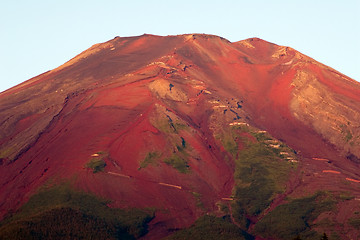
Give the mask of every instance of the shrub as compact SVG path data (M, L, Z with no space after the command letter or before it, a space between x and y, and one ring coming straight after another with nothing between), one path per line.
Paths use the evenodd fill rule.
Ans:
M86 167L93 169L93 173L95 173L99 172L104 171L104 169L106 165L105 161L102 159L92 158L86 165Z
M144 160L140 163L140 170L141 168L145 168L150 164L156 164L157 159L161 156L160 155L158 152L149 152L146 156Z
M177 155L173 154L171 157L164 159L164 161L166 164L171 166L176 169L180 172L182 173L186 173L188 172L190 167L189 166L186 160Z
M89 162L85 165L88 169L89 168L93 169L93 173L95 173L99 172L104 171L104 169L106 165L105 158L106 158L110 155L106 152L104 151L101 151L97 152L98 156L91 158Z

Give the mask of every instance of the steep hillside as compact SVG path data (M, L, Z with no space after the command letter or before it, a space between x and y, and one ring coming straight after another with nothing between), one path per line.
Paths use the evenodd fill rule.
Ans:
M58 212L86 222L90 233L98 223L114 238L125 235L132 238L158 239L164 237L183 239L187 236L203 236L203 229L216 238L273 239L289 239L298 236L316 239L325 232L332 239L354 239L360 237L360 187L360 84L336 71L288 47L283 47L255 38L233 43L217 36L196 34L163 37L150 35L124 38L117 37L105 43L95 45L59 67L27 81L0 94L0 217L4 220L0 227L0 235L16 232L16 223L28 226L40 226L42 221L57 222L53 217ZM86 194L94 194L109 203L100 202L95 208L114 207L114 218L82 206L81 199L87 199ZM61 194L57 204L38 199L64 184L71 187ZM139 216L138 222L123 222L132 211ZM37 211L28 211L30 202ZM32 228L28 232L45 231ZM77 191L86 196L77 197ZM269 223L274 226L268 230ZM53 236L47 232L44 236Z

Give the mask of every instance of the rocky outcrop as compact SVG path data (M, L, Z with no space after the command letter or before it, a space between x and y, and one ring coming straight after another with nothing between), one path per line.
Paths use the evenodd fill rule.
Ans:
M335 93L330 88L320 81L318 76L311 72L306 70L298 70L292 82L293 90L293 97L290 103L290 107L292 112L296 118L312 128L332 144L341 150L344 157L350 153L358 157L360 156L360 106L352 101L346 96Z

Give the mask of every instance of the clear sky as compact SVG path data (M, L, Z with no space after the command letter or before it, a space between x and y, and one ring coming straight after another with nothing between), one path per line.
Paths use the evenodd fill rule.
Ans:
M118 36L136 36L144 33L160 35L172 35L188 33L203 33L219 35L233 42L252 37L258 37L277 44L289 46L335 69L360 82L360 0L237 0L180 0L176 1L166 0L96 0L0 0L0 91L3 91L32 77L57 67L70 59L93 44L106 41Z

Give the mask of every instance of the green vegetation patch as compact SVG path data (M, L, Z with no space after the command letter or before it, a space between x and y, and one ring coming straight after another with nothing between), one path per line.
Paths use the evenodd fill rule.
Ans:
M236 158L238 151L238 146L236 142L231 138L229 139L224 139L224 141L223 145L226 151L230 153L234 159L235 158Z
M280 161L272 150L268 148L262 143L258 142L254 143L248 143L247 148L239 152L239 156L236 161L235 178L237 182L235 189L235 196L236 200L234 204L235 215L238 220L244 220L245 215L249 215L254 216L258 215L269 206L275 194L282 193L285 189L285 182L286 182L289 170L289 164L284 161Z
M144 160L140 163L140 168L138 169L145 168L149 165L149 164L154 165L156 164L161 155L160 153L156 152L149 152L146 156Z
M164 159L164 161L166 164L171 166L179 171L179 172L184 173L188 173L190 169L190 167L188 164L187 160L182 157L179 156L175 154L174 154L168 158Z
M235 181L233 192L232 212L236 222L240 224L243 229L247 229L250 223L250 219L261 215L265 209L269 207L276 195L284 192L287 180L290 172L294 166L293 162L296 162L295 157L295 152L283 143L271 137L270 133L245 125L235 125L228 128L217 129L215 137L221 141L226 151L231 155L235 162L235 171L234 175Z
M108 153L103 151L100 151L96 153L99 156L95 156L91 158L89 162L85 165L85 167L93 169L93 173L101 172L105 170L104 169L106 165L105 158L108 157Z
M255 132L250 132L252 136L254 136L257 140L259 142L264 142L268 140L272 140L271 136L266 132L262 131L253 131Z
M177 131L181 130L185 130L189 128L189 126L183 123L179 122L178 123L177 121L173 123L174 127L176 130Z
M190 167L188 164L188 159L191 152L191 146L186 142L185 138L179 135L179 130L189 130L189 126L185 124L182 120L177 118L173 120L170 116L165 114L162 118L161 115L156 117L152 122L153 126L157 128L164 136L166 140L167 144L165 149L168 149L165 154L167 157L161 161L176 169L181 173L187 173L190 171ZM145 160L141 163L140 168L144 167L152 162L156 162L158 156L153 153L147 156ZM168 150L173 152L169 154Z
M360 229L360 218L350 218L348 221L349 223L353 228Z
M199 218L190 228L178 231L166 239L183 240L191 239L194 240L200 240L204 239L211 240L237 240L254 239L253 237L242 230L232 223L229 217L218 218L214 216L208 215Z
M201 194L197 192L191 192L191 193L194 197L196 200L196 206L201 208L204 209L204 206L201 200Z
M342 135L343 133L343 137L347 143L348 142L353 138L353 136L351 132L347 127L345 124L341 124L340 126L341 130Z
M190 171L190 167L188 164L188 158L189 154L188 152L189 148L188 145L183 137L178 138L178 137L174 138L173 139L173 143L172 143L174 148L176 147L175 153L174 153L169 157L164 159L163 162L170 166L171 166L176 169L180 172L183 173L187 173Z
M0 158L4 158L8 157L13 150L14 149L8 148L4 149L3 148L0 152Z
M280 157L278 153L268 146L265 142L268 138L262 136L258 136L255 142L248 140L244 142L245 148L237 153L235 173L234 175L236 183L234 190L234 194L235 200L232 204L233 211L233 215L238 222L246 229L250 223L249 216L258 216L269 206L276 195L285 191L285 184L288 178L288 175L291 169L291 165Z
M0 225L0 235L5 239L134 239L142 236L147 233L147 224L151 221L154 216L153 211L147 210L132 209L126 210L116 209L108 207L109 202L87 193L77 191L71 188L67 185L62 185L43 190L32 196L28 202L18 212L4 220Z
M336 202L333 197L333 196L325 192L319 192L311 196L292 200L288 203L279 206L259 221L255 226L254 230L255 234L259 235L265 238L292 239L300 235L302 239L320 239L321 235L314 231L312 231L310 227L312 222L323 212L332 210Z
M181 130L185 130L189 128L190 127L181 121L177 120L173 120L170 116L166 116L166 118L161 118L154 121L153 125L159 130L164 133L177 133Z
M86 165L87 168L89 168L93 169L93 173L101 172L105 170L104 169L106 165L105 161L102 159L98 159L94 158L90 160Z
M243 131L241 127L239 126L234 126L229 129L225 128L221 129L221 131L214 137L221 141L222 144L227 152L230 153L233 158L236 159L238 151L238 145L236 141L239 138L243 139L242 138L244 137L240 137L240 133Z
M338 198L340 199L338 200L345 201L351 200L355 198L351 193L352 192L346 191L342 191L344 192L340 192Z

